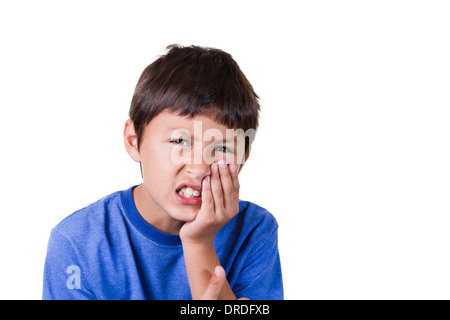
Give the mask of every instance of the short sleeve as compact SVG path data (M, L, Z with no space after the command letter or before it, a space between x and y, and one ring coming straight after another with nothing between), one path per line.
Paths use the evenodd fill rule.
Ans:
M75 300L96 299L90 291L84 272L86 271L80 263L73 246L67 238L53 230L50 236L44 268L43 300Z
M283 288L281 267L278 246L278 225L265 237L261 235L256 239L251 240L254 244L252 249L246 258L245 264L241 271L235 284L233 290L237 298L244 297L254 300L281 300L284 298L283 293Z

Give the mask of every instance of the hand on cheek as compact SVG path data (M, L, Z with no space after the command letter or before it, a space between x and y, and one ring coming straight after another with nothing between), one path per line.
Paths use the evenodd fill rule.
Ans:
M226 218L228 222L239 210L239 190L238 173L234 164L228 165L223 161L219 161L214 170L211 182L211 187L214 199L216 213L222 218Z
M202 204L199 212L195 220L185 223L180 231L180 236L182 241L197 242L205 242L203 241L213 242L216 234L219 230L239 212L239 187L237 167L234 164L228 165L224 162L220 162L211 164L211 176L205 177L202 183Z

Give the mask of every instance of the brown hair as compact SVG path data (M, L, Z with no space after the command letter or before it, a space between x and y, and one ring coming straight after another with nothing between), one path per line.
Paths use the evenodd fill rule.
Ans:
M188 116L193 117L198 115L209 116L219 123L233 129L242 129L246 131L250 129L257 130L260 107L257 94L231 55L219 49L195 46L184 47L177 45L171 45L167 47L168 52L160 57L144 69L137 84L132 100L129 112L130 118L134 123L139 148L145 126L162 111L168 109L181 116ZM246 142L245 152L250 147Z

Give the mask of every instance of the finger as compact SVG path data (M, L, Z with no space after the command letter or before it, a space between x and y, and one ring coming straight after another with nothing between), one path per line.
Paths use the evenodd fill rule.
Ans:
M200 212L214 212L214 204L213 197L211 189L210 176L205 176L207 177L203 178L202 185L202 200Z
M224 202L227 214L229 219L233 218L239 211L239 185L237 167L234 163L227 166L228 171L222 174L224 168L222 166L222 170L219 170L221 175L222 187L224 190L224 198L225 198Z
M214 272L206 289L204 293L200 298L200 300L217 300L218 297L223 285L225 281L225 273L224 269L220 266L216 266Z
M219 173L219 169L217 163L213 163L212 165L211 172L211 188L213 197L214 205L214 210L216 215L220 215L223 214L223 193L221 185Z
M238 192L239 192L240 184L239 186L238 174L237 165L235 164L230 164L229 167L230 174L234 190Z
M234 190L232 181L228 166L226 162L220 159L219 164L219 170L221 185L223 191L224 201L224 206L226 209L230 208L235 200Z

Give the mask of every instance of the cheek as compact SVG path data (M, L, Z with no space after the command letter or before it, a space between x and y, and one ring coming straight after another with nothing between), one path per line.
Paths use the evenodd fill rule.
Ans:
M173 146L166 155L166 158L170 161L173 166L178 166L184 164L189 164L195 162L195 159L200 158L200 160L202 155L202 151L199 147L194 147L194 150L191 150L191 148L184 146Z
M222 160L229 164L238 164L239 162L239 160L236 154L230 153L217 153L217 155L214 160L215 161Z
M149 154L142 157L142 166L144 181L154 191L160 193L164 192L167 187L172 187L171 185L177 172L176 167L170 160L170 154L164 153L164 149L159 152L154 152L153 154Z

